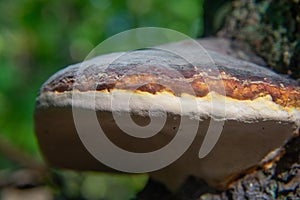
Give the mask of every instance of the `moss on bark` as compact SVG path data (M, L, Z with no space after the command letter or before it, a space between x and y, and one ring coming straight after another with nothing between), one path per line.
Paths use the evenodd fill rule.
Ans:
M229 38L235 41L245 43L260 56L264 59L269 67L280 73L287 74L296 79L300 78L300 0L237 0L232 3L233 9L227 19L223 30L220 32L221 36Z

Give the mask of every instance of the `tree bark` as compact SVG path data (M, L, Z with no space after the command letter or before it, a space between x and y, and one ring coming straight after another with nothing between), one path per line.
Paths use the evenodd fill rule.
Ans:
M293 78L299 80L300 76L300 2L297 0L237 0L232 3L233 9L227 18L224 28L219 34L220 37L228 38L237 43L241 43L248 46L256 53L266 61L268 67L280 73L287 74Z
M218 39L215 38L208 40L208 47L217 47L220 52L224 46L231 57L236 57L263 65L297 80L300 82L300 0L236 0L232 2L232 9L227 16L225 23L222 29L217 35ZM300 142L299 129L295 131L295 136L288 141L282 149L282 154L276 160L266 167L258 167L240 176L230 185L226 191L219 191L208 186L205 182L198 180L194 177L190 177L176 194L172 194L162 185L150 179L144 190L137 195L137 199L160 199L167 200L171 199L192 200L200 199L211 200L252 199L300 199ZM214 20L211 14L212 10L204 10L205 16L210 18L205 20L205 36L212 34L216 29L211 25ZM204 9L210 8L221 5L211 5L216 1L205 1Z

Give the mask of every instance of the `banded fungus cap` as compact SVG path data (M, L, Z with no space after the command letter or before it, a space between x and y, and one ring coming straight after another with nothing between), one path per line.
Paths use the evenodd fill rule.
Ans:
M204 180L211 186L224 189L234 177L256 166L265 166L279 155L280 149L288 139L292 137L296 126L300 119L300 89L294 81L285 78L263 67L223 55L212 51L207 51L215 62L211 63L204 62L203 55L195 54L197 63L188 64L180 56L156 49L145 49L131 52L122 58L123 53L115 53L99 56L88 61L70 66L56 73L44 83L36 100L35 113L35 130L42 153L51 166L79 170L94 170L110 172L118 171L101 163L90 154L81 141L76 129L71 107L83 110L91 110L95 109L99 123L108 138L119 147L132 152L150 152L161 148L172 141L179 129L180 118L186 117L189 122L198 124L197 135L190 147L180 158L165 168L149 173L152 177L165 183L170 189L174 190L191 174ZM136 123L144 126L149 123L148 111L159 111L163 108L166 112L166 122L157 135L143 139L143 132L138 133L141 138L128 135L120 129L114 119L113 112L118 112L120 116L130 114ZM220 120L224 122L222 133L218 141L210 153L206 157L199 159L198 154L211 120ZM224 118L218 119L210 110L211 101L218 101L225 98L225 110ZM196 102L199 109L193 108L186 110L178 110L178 104L182 99L188 107ZM169 49L184 48L189 47L189 41L167 45ZM219 88L214 84L216 80L221 80L225 93L219 93ZM130 107L125 109L122 101L130 95ZM79 101L72 99L72 94L80 95L84 99ZM112 63L107 63L115 56L122 56ZM192 92L186 89L186 82L192 87ZM91 106L91 93L96 105ZM150 119L156 118L160 120L161 116L153 115ZM110 106L113 99L116 105ZM173 71L180 72L180 76ZM213 70L218 69L218 74ZM191 134L183 131L184 134Z

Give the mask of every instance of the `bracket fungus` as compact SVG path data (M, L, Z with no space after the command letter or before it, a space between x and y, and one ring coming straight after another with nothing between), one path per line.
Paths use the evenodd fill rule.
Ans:
M172 190L176 190L189 175L193 175L202 179L210 185L219 189L225 189L231 181L241 174L258 166L266 167L280 156L280 148L294 135L300 119L300 89L297 83L260 66L211 51L206 52L215 62L209 63L202 58L204 54L197 54L188 48L191 44L187 41L168 45L169 49L186 49L194 59L192 64L180 57L169 52L157 49L143 49L130 52L124 56L120 53L113 53L99 56L85 62L70 66L56 73L43 84L36 100L35 113L35 130L42 153L51 166L79 170L93 170L109 172L119 171L97 160L90 152L83 143L82 134L90 137L89 129L79 135L74 118L74 108L83 111L95 111L99 124L108 139L120 148L137 154L156 151L175 140L176 134L183 134L182 142L192 134L188 130L189 124L197 124L195 136L180 156L167 166L153 171L148 170L151 177L162 182ZM131 136L121 129L116 121L116 116L121 118L129 115L133 121L142 128L146 128L149 123L154 120L163 121L163 125L156 135L142 135L147 133L143 129ZM222 122L222 131L215 145L205 157L199 158L199 150L205 139L206 133L210 126L211 121ZM211 104L224 101L224 106L216 109L225 109L222 117L218 116L218 112L212 112ZM86 127L92 126L89 118L83 118ZM182 118L186 119L187 126L180 127ZM119 163L126 162L126 158L119 157ZM74 95L79 95L81 99L74 100ZM102 145L101 141L95 141L95 145ZM151 165L151 160L142 164ZM180 107L179 102L184 103L185 107ZM114 62L110 63L115 57L119 57ZM130 106L125 106L128 99ZM221 90L218 83L222 84Z

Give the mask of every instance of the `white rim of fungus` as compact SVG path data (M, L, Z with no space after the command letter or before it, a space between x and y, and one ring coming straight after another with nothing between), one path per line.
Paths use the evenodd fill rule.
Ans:
M137 114L144 115L143 111L148 110L154 115L158 115L162 112L152 105L159 100L159 104L163 106L166 112L177 115L183 116L187 116L191 119L204 120L202 119L212 118L216 120L234 120L249 123L259 121L273 120L280 122L298 122L300 119L300 110L292 107L284 107L273 102L270 95L259 97L253 100L238 100L230 97L226 97L225 106L225 118L219 118L223 116L212 115L211 110L211 101L212 99L216 100L222 96L212 91L203 97L195 97L188 94L184 94L180 97L176 97L168 92L163 92L155 94L144 92L125 91L125 90L114 89L109 92L104 91L98 92L86 92L76 91L77 94L81 96L80 101L72 101L72 92L64 92L60 93L46 92L42 93L38 98L38 107L71 107L73 102L73 107L99 111L118 112L132 112ZM129 111L128 107L124 106L124 102L120 101L112 107L111 102L112 94L121 99L131 97L131 106ZM187 106L190 100L196 100L198 107L198 112L194 112L195 108L191 107L186 110L179 110L180 106L177 102L185 102ZM97 100L95 107L89 103L89 100L95 97ZM157 110L150 110L154 108ZM217 114L218 112L213 113Z

